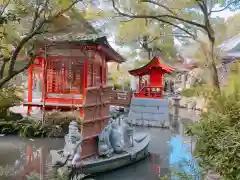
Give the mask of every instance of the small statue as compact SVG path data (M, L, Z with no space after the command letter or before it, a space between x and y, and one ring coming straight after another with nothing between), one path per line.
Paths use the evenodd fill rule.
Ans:
M123 144L124 146L122 134L119 130L119 127L117 123L115 122L113 122L112 125L112 127L110 135L110 141L112 146L115 153L122 153L123 151Z
M81 158L80 156L81 150L81 146L82 138L81 134L80 134L78 129L78 125L76 121L72 121L69 125L69 132L66 136L65 134L65 146L63 152L63 156L67 158L68 167L69 166L76 167L80 166L80 162Z
M111 121L109 121L109 123L103 130L99 136L98 147L98 152L100 156L105 156L110 157L113 153L113 149L112 147L109 139L111 130Z
M133 128L132 128L127 124L125 123L122 127L123 136L124 142L125 147L129 147L133 145L133 142L131 142L132 140L133 132Z

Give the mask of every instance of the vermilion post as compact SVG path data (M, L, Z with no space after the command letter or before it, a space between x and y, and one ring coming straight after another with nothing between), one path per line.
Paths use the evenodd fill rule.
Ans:
M28 102L29 104L32 103L32 93L33 79L33 67L31 64L30 67L28 69ZM32 109L32 106L30 106L32 105L28 106L28 110L27 112L29 116Z
M44 59L43 58L41 62L42 64L41 63L42 69L42 76L41 80L42 90L42 100L40 101L44 101L45 99L46 83L45 85L46 81L45 83L46 76L45 78L46 72L46 68L45 63L46 65L46 60Z
M105 66L104 79L104 83L106 86L107 82L107 77L108 69L108 65L106 61Z

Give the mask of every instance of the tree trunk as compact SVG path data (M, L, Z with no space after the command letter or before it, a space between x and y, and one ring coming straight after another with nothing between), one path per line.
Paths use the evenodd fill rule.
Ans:
M220 87L220 83L219 81L217 68L215 60L216 60L214 54L214 40L210 40L211 42L211 69L212 81L214 88L217 88L215 89L219 92L221 91Z

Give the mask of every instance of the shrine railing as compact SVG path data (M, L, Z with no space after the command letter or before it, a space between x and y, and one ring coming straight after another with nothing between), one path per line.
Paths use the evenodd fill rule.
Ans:
M139 91L141 92L138 92L134 93L135 98L136 97L143 98L145 97L146 98L163 98L163 88L161 87L154 87L150 86L146 86L144 87Z
M127 91L113 90L110 95L110 97L111 105L122 106L129 106L131 101L132 96L132 92L130 90L129 92Z

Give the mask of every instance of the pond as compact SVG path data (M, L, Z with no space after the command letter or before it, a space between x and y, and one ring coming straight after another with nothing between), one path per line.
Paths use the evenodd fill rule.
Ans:
M169 172L171 168L176 168L186 172L190 171L187 165L183 165L183 161L192 161L191 152L194 145L192 138L184 136L184 126L180 120L175 123L174 127L170 129L140 127L136 127L135 130L149 133L151 137L151 141L149 147L150 156L147 158L135 164L107 173L97 175L93 178L97 180L144 180L153 179L159 180L159 175L163 176ZM0 172L3 177L3 171L9 171L9 173L18 173L18 179L14 178L16 180L22 180L29 171L34 171L35 167L28 167L23 170L29 160L32 151L34 156L39 157L35 164L31 166L41 166L45 158L49 158L49 151L52 149L61 149L64 145L64 139L28 139L12 136L7 136L5 137L0 137L0 165L1 169ZM43 168L40 172L44 172Z

